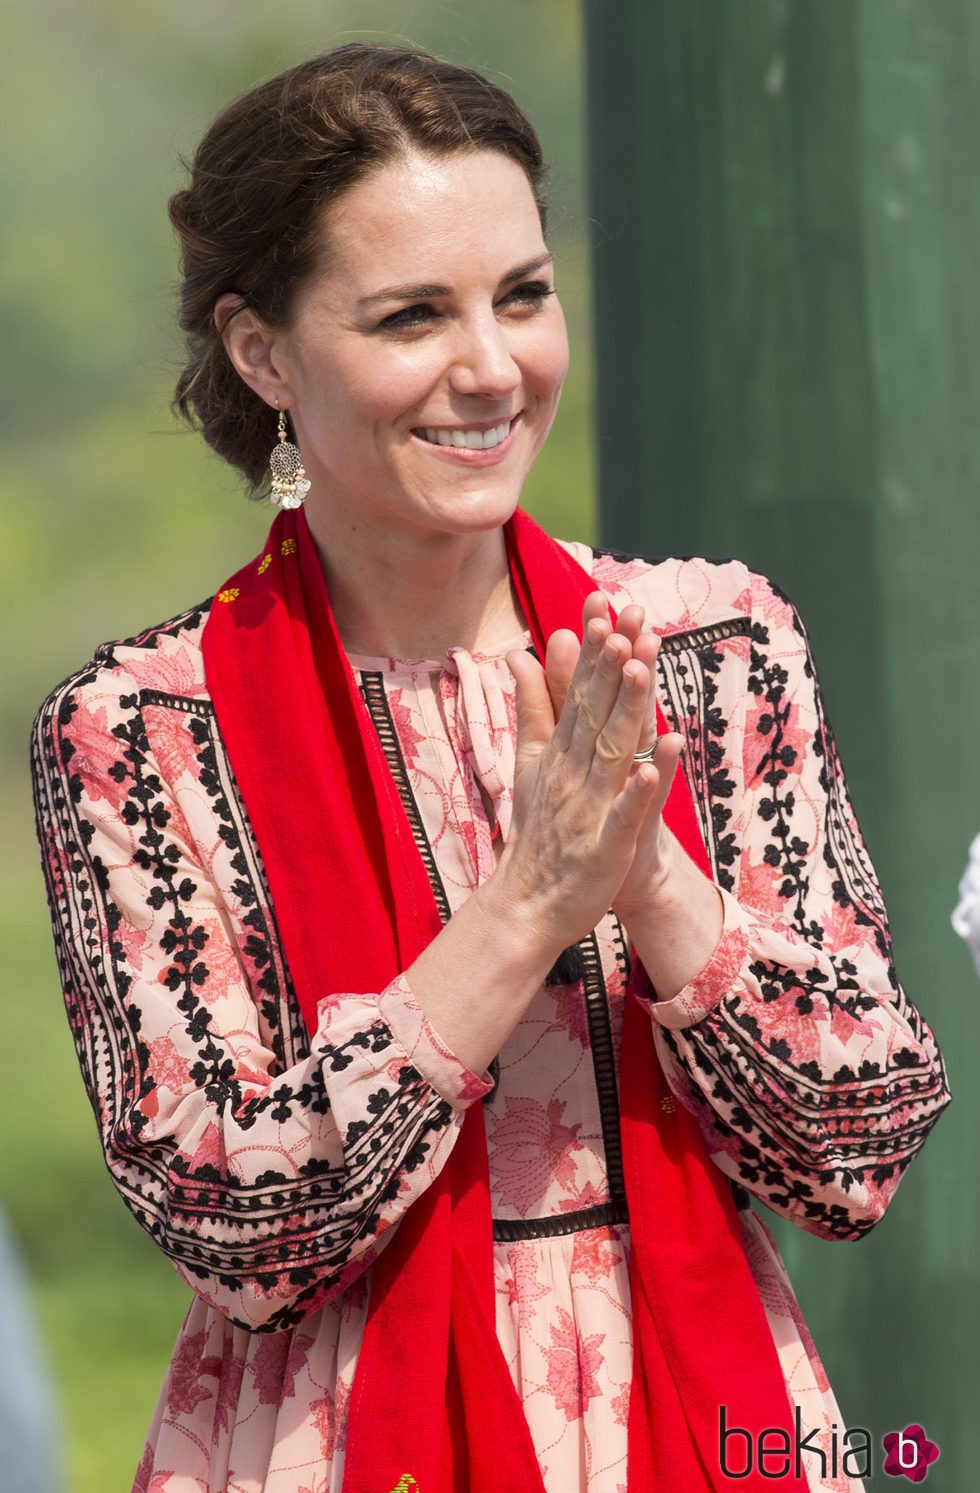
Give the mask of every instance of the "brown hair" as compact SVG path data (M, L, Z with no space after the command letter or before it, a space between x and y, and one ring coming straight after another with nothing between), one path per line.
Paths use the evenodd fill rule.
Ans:
M242 95L218 116L202 139L192 161L190 184L171 198L168 211L181 245L180 321L190 355L176 385L174 408L190 423L198 426L209 446L242 472L254 493L265 487L275 430L268 406L242 381L227 356L213 316L220 295L235 292L267 325L287 326L298 287L313 270L322 251L321 209L375 168L416 147L438 154L489 148L507 155L524 169L544 220L542 152L535 132L509 94L480 75L419 50L348 44L296 66Z

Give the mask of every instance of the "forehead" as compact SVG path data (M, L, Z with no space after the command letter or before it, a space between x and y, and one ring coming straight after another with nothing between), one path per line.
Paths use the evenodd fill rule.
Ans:
M414 152L375 169L328 210L324 220L325 278L341 273L361 293L378 288L374 281L396 284L406 278L443 280L455 265L455 274L486 275L495 281L515 265L543 251L543 237L536 199L526 174L514 160L498 151L480 150L438 156Z

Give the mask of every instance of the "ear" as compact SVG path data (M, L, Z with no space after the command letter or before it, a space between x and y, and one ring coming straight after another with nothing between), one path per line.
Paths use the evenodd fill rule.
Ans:
M270 406L287 407L292 401L291 387L280 365L278 354L278 334L264 323L239 295L228 292L217 299L214 310L214 319L230 361L244 382Z

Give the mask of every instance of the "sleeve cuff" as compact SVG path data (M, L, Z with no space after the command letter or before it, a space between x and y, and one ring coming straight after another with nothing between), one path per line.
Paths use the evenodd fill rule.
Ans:
M668 1001L656 1001L656 993L646 976L636 992L637 997L661 1026L675 1030L691 1026L708 1016L736 986L749 948L750 916L730 893L719 887L724 909L724 921L720 939L707 961L679 993Z
M434 1090L457 1110L464 1110L491 1090L494 1084L489 1075L477 1075L458 1059L442 1040L417 1002L407 977L401 973L378 996L379 1012L413 1065Z

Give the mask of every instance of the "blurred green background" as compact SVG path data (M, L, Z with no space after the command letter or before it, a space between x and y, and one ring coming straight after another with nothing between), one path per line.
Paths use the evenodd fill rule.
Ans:
M980 201L972 190L980 67L980 0L586 0L280 1L242 0L6 0L0 21L3 224L0 295L5 330L0 435L2 649L0 930L7 974L8 1057L1 1105L7 1140L0 1189L31 1274L64 1426L64 1493L127 1493L187 1293L126 1213L107 1180L64 1020L33 843L25 742L38 701L99 643L173 614L200 599L258 548L269 520L195 437L176 428L167 408L180 353L173 327L174 252L164 206L199 135L220 105L254 81L345 39L408 39L479 67L509 87L535 120L551 163L552 237L574 364L555 430L526 492L528 506L553 533L595 538L597 469L602 474L605 537L651 552L733 552L771 571L800 601L813 633L854 796L893 907L900 967L948 1049L959 1098L880 1230L854 1251L779 1235L847 1418L881 1432L921 1418L945 1451L930 1486L968 1489L967 1406L977 1386L976 1168L972 1141L978 1101L974 971L946 921L970 838L980 827L974 746L980 729L977 483ZM602 365L601 439L593 440L589 254L593 251ZM584 79L590 82L594 189L586 190Z
M963 1493L977 1485L972 1433L980 1378L980 1213L975 1150L980 1121L980 1034L976 969L949 921L970 842L980 830L980 521L980 292L980 2L973 0L628 0L616 6L584 0L592 214L603 227L594 255L601 534L615 545L660 553L735 554L785 587L806 619L852 796L890 908L897 968L945 1051L954 1102L905 1178L885 1220L860 1244L835 1249L779 1220L776 1234L847 1423L871 1430L878 1454L874 1490L895 1485L882 1471L881 1436L919 1422L942 1451L928 1486Z
M204 598L260 546L272 514L244 499L234 476L192 434L176 427L167 408L180 354L173 326L175 255L164 202L182 179L177 157L189 154L212 115L247 85L347 39L410 40L486 71L513 92L535 121L551 164L552 242L576 356L556 428L526 496L538 519L557 532L588 538L593 532L589 319L579 12L563 0L500 0L491 8L474 1L286 0L274 7L257 0L5 0L0 18L3 239L0 292L5 343L0 401L0 545L3 857L0 861L0 930L6 974L7 1053L1 1109L6 1139L0 1193L30 1270L65 1425L65 1493L116 1493L128 1490L187 1296L185 1290L127 1213L108 1182L64 1019L34 845L25 747L32 715L45 694L107 638L121 637Z

